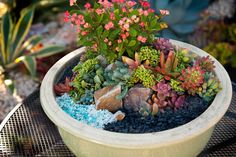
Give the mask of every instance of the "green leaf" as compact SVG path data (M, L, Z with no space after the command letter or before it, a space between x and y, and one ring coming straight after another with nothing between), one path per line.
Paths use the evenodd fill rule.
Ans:
M54 55L58 53L63 52L65 49L65 47L53 45L51 46L47 46L43 48L36 52L30 54L30 56L34 56L38 58L48 57L49 56Z
M132 37L136 37L138 33L134 28L130 28L130 32L129 32L131 36Z
M134 51L133 51L129 49L125 50L127 51L129 57L133 58L134 56Z
M109 34L109 39L112 40L114 40L119 33L120 31L120 29L115 29L117 30L112 31L110 35Z
M102 53L106 52L107 48L107 45L106 44L102 42L101 44L100 42L100 49L102 52L100 53Z
M109 33L109 31L105 30L102 35L102 39L104 39L108 37Z
M131 47L135 46L136 42L136 40L131 40L128 45L130 47Z
M21 52L25 49L29 51L30 50L34 47L40 43L40 40L41 42L43 38L42 37L42 36L35 35L31 37L26 41L24 42L22 47L20 51L21 51Z
M21 58L23 59L21 60L25 65L29 72L30 72L31 76L35 77L36 75L36 59L33 57L29 56L25 56Z
M103 30L103 27L101 26L99 26L96 30L98 36L100 37L101 34Z
M21 45L29 31L30 28L33 20L34 11L34 7L29 7L31 8L27 8L21 11L21 15L20 18L17 23L15 27L13 32L12 43L13 43L11 49L10 59L14 59L18 57L20 53Z
M1 37L0 41L1 51L1 60L3 64L7 64L6 63L9 57L9 47L10 41L9 43L11 36L12 22L9 12L7 12L2 18L1 28L0 29L1 34L0 38Z

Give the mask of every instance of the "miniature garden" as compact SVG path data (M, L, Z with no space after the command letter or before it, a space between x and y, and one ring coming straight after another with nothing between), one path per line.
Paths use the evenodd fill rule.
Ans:
M160 1L130 1L119 4L124 1L114 1L115 5L100 0L98 4L91 1L69 1L61 0L49 2L41 0L26 2L3 0L0 4L0 23L1 27L0 34L1 39L0 72L0 122L11 109L38 88L44 76L54 63L68 53L82 45L87 47L87 53L82 55L77 66L68 69L71 73L63 77L55 87L58 104L69 114L76 119L93 126L116 132L151 132L165 130L182 125L194 119L204 112L214 99L215 95L220 91L220 83L214 73L214 63L208 56L200 58L187 50L173 45L168 38L186 41L205 50L221 62L234 80L235 62L235 5L233 0L223 0L205 1L194 8L196 1L190 0L185 5L178 0L164 2ZM102 105L98 103L105 94L110 95ZM93 117L91 121L86 117L86 113ZM173 12L177 7L180 13ZM95 16L91 20L89 15ZM189 21L184 20L184 15ZM130 128L124 127L128 124ZM77 41L77 32L79 37Z
M58 95L56 99L60 107L68 114L79 121L95 127L110 131L126 133L142 133L162 131L176 127L187 123L194 119L204 112L214 99L216 95L221 89L220 82L214 72L214 61L208 56L200 57L191 52L187 49L175 46L167 39L153 36L154 34L168 27L166 23L162 22L162 18L169 15L169 10L159 10L159 14L155 14L148 1L122 1L117 0L112 2L106 1L99 1L93 5L86 3L84 12L80 12L79 9L65 12L64 21L72 24L76 29L78 33L79 42L86 47L86 53L81 55L78 64L70 69L71 73L66 75L63 80L54 86L55 93ZM71 6L77 6L76 1L71 1Z

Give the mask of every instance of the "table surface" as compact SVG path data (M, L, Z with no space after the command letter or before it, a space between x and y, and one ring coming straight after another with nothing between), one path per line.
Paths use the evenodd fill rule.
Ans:
M74 156L70 151L65 145L62 140L57 129L53 123L49 120L43 111L40 103L39 96L39 91L36 91L26 98L22 104L18 104L9 114L4 120L0 126L0 157L23 157L27 156L32 157L72 157ZM230 107L225 115L216 127L210 140L206 148L198 157L236 157L236 86L233 82L233 89L234 89L232 101Z

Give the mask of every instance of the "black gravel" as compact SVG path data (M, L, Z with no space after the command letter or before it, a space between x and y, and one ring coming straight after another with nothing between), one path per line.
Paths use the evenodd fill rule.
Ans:
M126 113L126 115L123 121L120 121L112 123L107 124L104 129L108 131L124 133L145 133L156 132L171 129L187 123L194 119L203 113L208 107L210 103L207 102L202 100L203 99L198 96L188 96L186 99L185 104L181 108L176 111L170 108L167 108L164 113L158 113L158 115L153 117L154 116L143 117L139 114L135 113L130 113L125 110L121 110Z

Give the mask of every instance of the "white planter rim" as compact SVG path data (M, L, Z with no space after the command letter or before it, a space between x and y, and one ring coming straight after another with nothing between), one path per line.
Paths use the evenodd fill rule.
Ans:
M56 102L53 87L55 79L60 71L71 59L85 51L85 48L83 47L72 52L67 55L61 59L49 70L44 79L41 85L40 94L40 98L42 106L44 110L47 115L57 126L74 135L83 139L100 144L114 147L125 148L141 148L143 149L153 147L161 147L177 143L188 140L197 136L201 134L210 128L214 127L214 126L223 116L227 110L230 104L232 96L232 88L231 81L226 71L220 63L216 59L211 56L210 57L215 61L216 69L215 69L217 77L220 79L223 90L219 93L217 95L212 103L205 112L195 119L188 123L178 127L164 131L151 133L135 134L117 133L95 128L82 123L73 118L62 110ZM203 56L209 55L201 49L186 43L174 40L169 40L175 45L181 47L186 48L193 52L196 52L198 55Z

